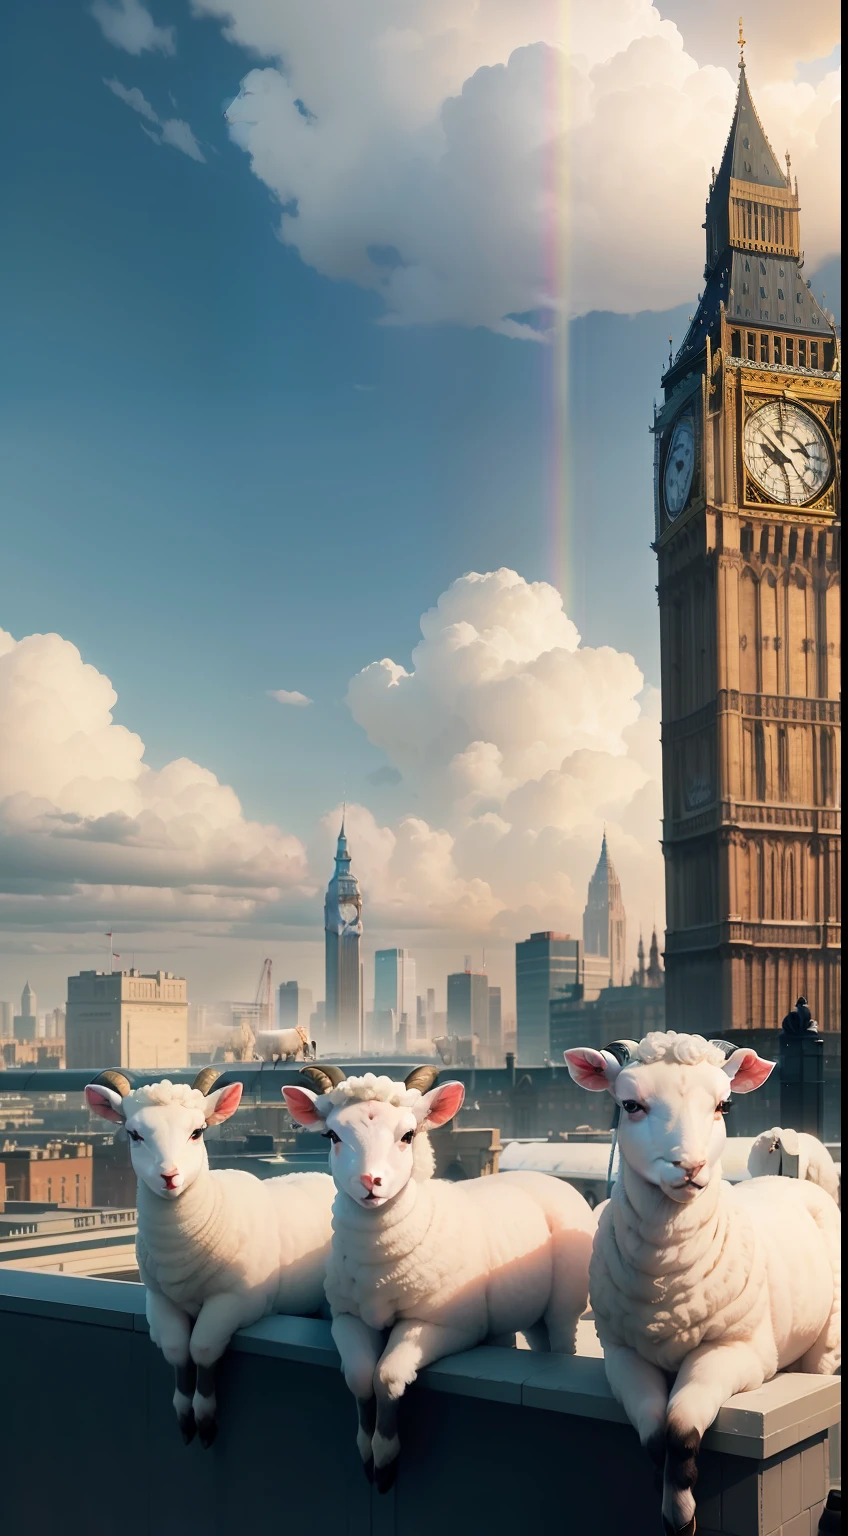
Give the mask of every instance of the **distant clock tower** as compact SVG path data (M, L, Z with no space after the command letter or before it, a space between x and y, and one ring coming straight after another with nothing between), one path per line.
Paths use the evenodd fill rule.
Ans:
M840 345L833 322L817 303L803 275L797 183L777 162L753 106L742 57L735 113L719 171L714 175L706 206L706 285L690 328L663 378L664 402L655 416L655 500L662 658L663 840L666 877L666 1013L669 1027L714 1035L729 1028L776 1027L800 993L806 996L820 1029L840 1028L839 595L840 565Z
M337 843L334 870L326 892L324 911L325 945L325 1028L320 1047L323 1054L360 1055L363 1049L363 996L361 951L362 931L362 898L358 882L353 873L343 817Z

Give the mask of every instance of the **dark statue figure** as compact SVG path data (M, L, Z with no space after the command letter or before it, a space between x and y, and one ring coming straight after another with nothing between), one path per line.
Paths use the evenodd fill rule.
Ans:
M811 1011L805 998L801 996L797 1001L795 1006L782 1021L782 1028L788 1035L801 1035L807 1032L818 1032L817 1022L812 1019Z

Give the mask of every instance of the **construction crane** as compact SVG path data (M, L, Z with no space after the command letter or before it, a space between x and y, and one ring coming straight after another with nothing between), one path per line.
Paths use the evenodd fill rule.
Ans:
M274 995L272 981L272 958L264 958L256 993L255 1002L257 1025L257 1033L262 1030L273 1031L275 1027Z

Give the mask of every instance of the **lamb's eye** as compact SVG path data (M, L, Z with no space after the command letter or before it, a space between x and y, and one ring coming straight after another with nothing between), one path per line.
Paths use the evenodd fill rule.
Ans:
M622 1107L630 1116L641 1112L646 1112L644 1106L638 1102L633 1100L622 1101Z
M401 1139L402 1143L409 1145L413 1142L415 1134L415 1130L411 1130L404 1134Z
M190 1139L196 1141L202 1138L203 1134L204 1127L199 1127L194 1130L191 1134Z
M144 1138L138 1133L132 1129L128 1129L128 1135L132 1141L137 1142L142 1142Z
M336 1145L340 1143L340 1137L332 1130L328 1130L321 1134L323 1134L324 1139L328 1139L332 1144Z

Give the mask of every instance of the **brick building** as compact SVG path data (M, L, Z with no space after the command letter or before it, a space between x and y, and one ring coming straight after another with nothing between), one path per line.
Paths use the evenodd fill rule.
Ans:
M4 1200L76 1206L91 1206L93 1187L93 1162L91 1146L85 1144L50 1142L45 1145L21 1147L9 1142L0 1150L5 1171L2 1191Z

